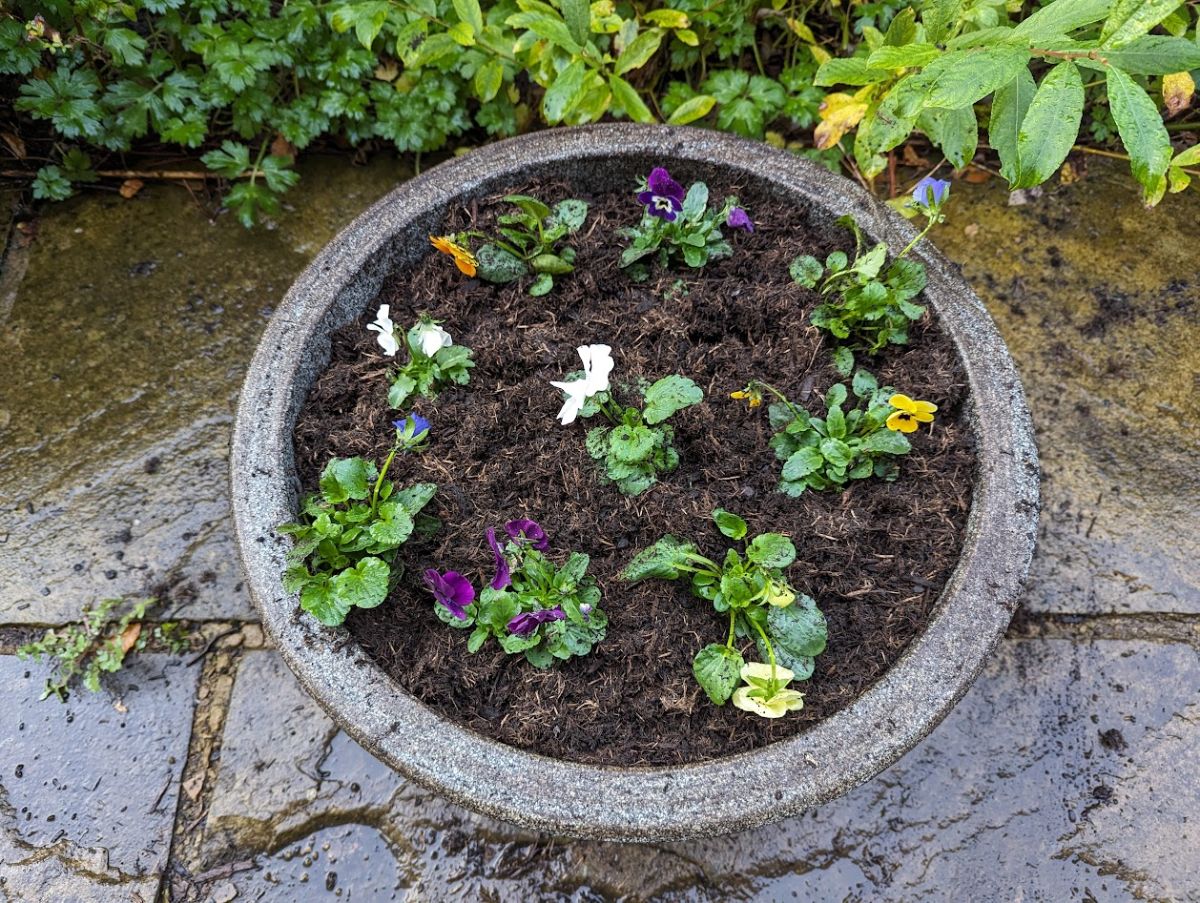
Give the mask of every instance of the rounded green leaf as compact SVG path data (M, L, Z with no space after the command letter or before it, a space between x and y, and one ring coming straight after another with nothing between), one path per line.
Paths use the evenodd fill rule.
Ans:
M746 522L739 516L724 509L719 508L714 510L712 516L721 533L732 540L738 541L744 538L748 529Z
M785 536L775 533L768 533L757 536L747 547L746 556L749 560L765 568L785 568L792 564L796 557L796 550L794 544Z
M710 644L702 649L696 656L693 663L693 672L698 682L713 703L722 706L729 698L737 687L744 662L740 653L725 646L717 644Z

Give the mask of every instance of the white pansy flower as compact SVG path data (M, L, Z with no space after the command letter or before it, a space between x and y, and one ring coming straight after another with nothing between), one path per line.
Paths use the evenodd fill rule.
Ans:
M607 391L610 386L609 378L614 366L611 354L611 347L602 343L577 347L577 351L584 365L584 377L569 382L551 381L551 385L565 392L567 397L558 415L559 420L564 426L574 422L587 399L601 392Z
M453 344L451 335L434 322L429 320L422 320L416 327L415 336L422 353L427 357L432 357L436 352Z
M378 310L376 320L367 326L367 329L378 332L377 340L387 356L395 356L400 347L399 342L395 335L395 324L389 317L390 307L386 304L382 304Z

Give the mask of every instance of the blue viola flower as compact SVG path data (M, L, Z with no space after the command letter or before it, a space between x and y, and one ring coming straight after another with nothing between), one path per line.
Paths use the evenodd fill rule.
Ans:
M467 620L466 608L475 601L476 595L473 585L457 571L449 570L443 574L434 569L429 569L424 572L424 582L434 596L436 601L441 604L458 620Z
M727 217L726 225L732 228L740 229L749 233L753 232L755 227L746 210L738 206L734 206L730 211Z
M647 189L637 194L639 202L645 205L647 213L670 222L674 221L681 210L685 194L683 187L671 177L664 167L655 167L648 176Z
M566 616L561 607L557 606L553 608L518 614L508 622L507 627L510 633L523 637L527 637L543 623L565 619Z
M511 585L511 571L503 549L497 539L495 529L490 527L486 531L487 541L493 552L496 572L490 585L493 590L502 590Z
M505 531L511 539L518 542L527 541L534 549L545 552L548 548L548 539L542 527L536 522L527 518L521 518L506 522Z
M918 183L913 192L912 197L917 206L926 209L935 209L941 206L949 195L951 185L949 181L936 179L928 175Z
M414 449L427 439L430 431L430 424L428 420L414 413L401 420L392 421L397 431L397 441L402 448L409 449Z

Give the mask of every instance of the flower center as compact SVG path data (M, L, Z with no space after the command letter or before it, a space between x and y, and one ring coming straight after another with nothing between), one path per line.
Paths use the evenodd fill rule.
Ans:
M667 197L655 196L654 199L654 204L657 209L667 211L673 211L673 203L671 199Z

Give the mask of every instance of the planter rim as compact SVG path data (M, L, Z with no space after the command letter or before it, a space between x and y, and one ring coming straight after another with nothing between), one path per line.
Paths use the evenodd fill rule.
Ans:
M236 413L230 468L235 531L252 598L286 663L339 726L392 768L459 803L527 828L584 838L656 842L744 830L830 801L885 769L931 732L969 687L1008 626L1033 555L1038 507L1038 461L1029 414L1014 363L985 308L949 261L924 240L912 254L928 271L927 299L956 345L970 384L969 412L978 458L973 499L960 558L933 611L927 628L876 683L853 704L787 740L724 758L674 767L595 766L548 758L500 743L447 720L420 703L372 662L344 628L326 629L299 612L295 595L284 592L280 580L289 543L273 529L293 517L298 490L291 436L296 416L313 377L325 368L331 330L371 302L400 232L423 227L452 201L495 179L617 157L696 162L768 183L833 215L852 214L868 235L898 252L916 232L900 216L849 181L792 154L729 135L693 128L616 124L550 130L497 142L432 168L395 189L343 229L298 277L269 322L248 369Z

